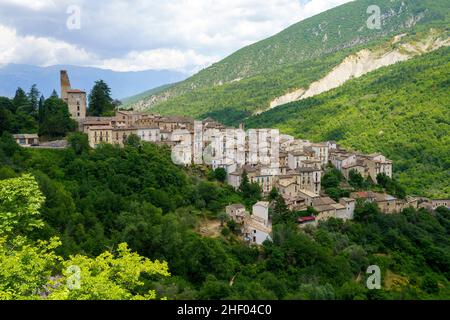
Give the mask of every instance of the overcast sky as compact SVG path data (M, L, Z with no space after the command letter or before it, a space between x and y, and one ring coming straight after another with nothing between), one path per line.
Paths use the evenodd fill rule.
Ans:
M0 0L0 64L15 63L45 66L60 64L69 64L81 66L92 66L121 71L137 71L151 69L168 69L192 73L221 59L242 47L263 39L276 33L296 22L351 0L99 0ZM71 29L67 27L67 19L76 17L67 11L74 5L80 9L80 28ZM76 20L70 19L71 25L77 27Z

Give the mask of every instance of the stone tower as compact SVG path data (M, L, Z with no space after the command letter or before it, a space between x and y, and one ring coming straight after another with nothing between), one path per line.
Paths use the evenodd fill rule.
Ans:
M77 120L75 121L80 121L86 118L87 103L86 100L86 92L76 89L72 89L71 86L68 74L66 70L61 70L60 74L61 90L61 99L67 103L69 111L71 115L72 119Z

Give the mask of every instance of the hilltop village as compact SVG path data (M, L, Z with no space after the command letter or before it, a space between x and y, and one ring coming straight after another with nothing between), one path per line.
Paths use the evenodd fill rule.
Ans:
M393 162L381 154L367 154L345 149L334 141L316 143L281 134L277 142L279 147L277 154L269 154L273 163L277 163L276 167L251 161L249 137L245 136L245 160L238 163L227 157L226 151L209 165L214 170L221 168L226 172L228 184L238 191L244 179L260 186L263 196L268 197L275 189L283 199L288 209L295 212L303 211L311 214L298 218L299 227L316 226L318 222L334 218L346 220L353 219L357 199L378 204L381 212L388 214L397 213L408 207L425 207L431 210L441 206L450 207L450 200L433 200L409 197L401 199L383 192L364 191L351 193L348 197L339 197L339 201L335 201L322 190L322 179L327 170L334 168L348 181L353 173L376 185L380 176L392 178ZM67 104L71 117L78 122L78 130L88 135L89 145L94 148L101 144L116 144L122 146L131 135L137 136L143 141L176 148L187 141L194 141L195 122L193 118L174 116L164 116L156 114L123 110L117 110L114 117L87 117L86 92L72 88L66 71L61 71L61 97ZM226 209L227 216L241 227L241 233L247 242L259 245L271 236L272 224L269 211L273 204L268 201L260 201L253 206L251 214L243 204L230 204ZM209 118L202 121L201 132L206 137L208 130L226 136L231 128ZM36 144L38 136L15 135L17 142L22 145ZM255 129L254 133L269 132L272 129ZM188 152L189 157L186 163L193 163L193 156ZM207 141L202 141L202 148L206 148ZM265 142L270 142L270 134Z

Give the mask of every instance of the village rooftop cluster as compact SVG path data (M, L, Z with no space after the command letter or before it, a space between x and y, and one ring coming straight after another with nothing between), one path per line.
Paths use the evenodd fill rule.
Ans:
M386 214L397 213L408 207L423 207L432 210L440 206L450 207L450 201L408 197L404 199L398 199L388 194L369 191L351 193L350 197L343 197L337 202L326 195L321 188L321 180L327 167L332 165L348 180L352 170L376 184L378 175L383 174L392 179L393 162L381 154L364 154L344 149L333 141L315 143L280 134L275 129L255 129L245 136L243 125L238 129L230 128L212 119L206 119L200 122L188 117L172 116L122 110L117 110L114 117L86 117L86 92L72 88L66 71L61 71L61 97L67 104L72 118L78 122L80 131L87 134L90 146L94 148L101 144L116 144L122 146L129 136L136 135L143 141L170 146L173 151L173 158L186 165L197 163L195 150L208 150L208 146L215 143L208 165L213 169L223 168L227 173L227 183L238 191L245 173L251 183L259 184L264 196L268 196L274 188L283 198L288 208L293 211L306 211L309 207L314 209L315 215L299 218L298 223L302 227L335 218L346 220L353 219L357 199L376 203L382 212ZM230 204L226 209L227 215L240 226L244 239L253 244L260 244L271 237L272 225L269 213L271 202L258 202L253 206L251 215L242 204ZM38 145L38 137L34 135L15 135L17 142L22 145ZM230 137L230 133L239 132Z

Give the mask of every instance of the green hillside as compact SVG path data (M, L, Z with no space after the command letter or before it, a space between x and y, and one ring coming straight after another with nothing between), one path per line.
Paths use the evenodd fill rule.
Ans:
M450 23L448 2L443 0L412 0L406 1L388 0L376 1L381 8L383 25L380 30L368 28L366 22L369 16L366 9L374 2L367 0L361 0L346 4L300 22L272 37L242 49L190 78L167 89L131 104L136 109L147 109L166 114L181 114L194 116L199 118L210 116L227 123L235 123L256 112L266 110L271 100L294 89L305 87L324 76L347 56L364 48L371 47L386 43L395 35L403 33L412 34L428 30L432 27L442 30Z
M136 95L135 95L121 99L121 103L122 102L124 106L131 105L149 96L157 94L171 87L176 84L168 84L162 86L145 91Z
M389 67L380 69L361 78L350 81L342 87L318 96L279 107L247 120L247 125L251 127L276 127L286 133L318 141L329 140L336 140L345 146L365 152L381 151L395 161L395 175L405 186L408 192L436 197L450 197L450 191L450 78L450 48L444 48L435 52Z

